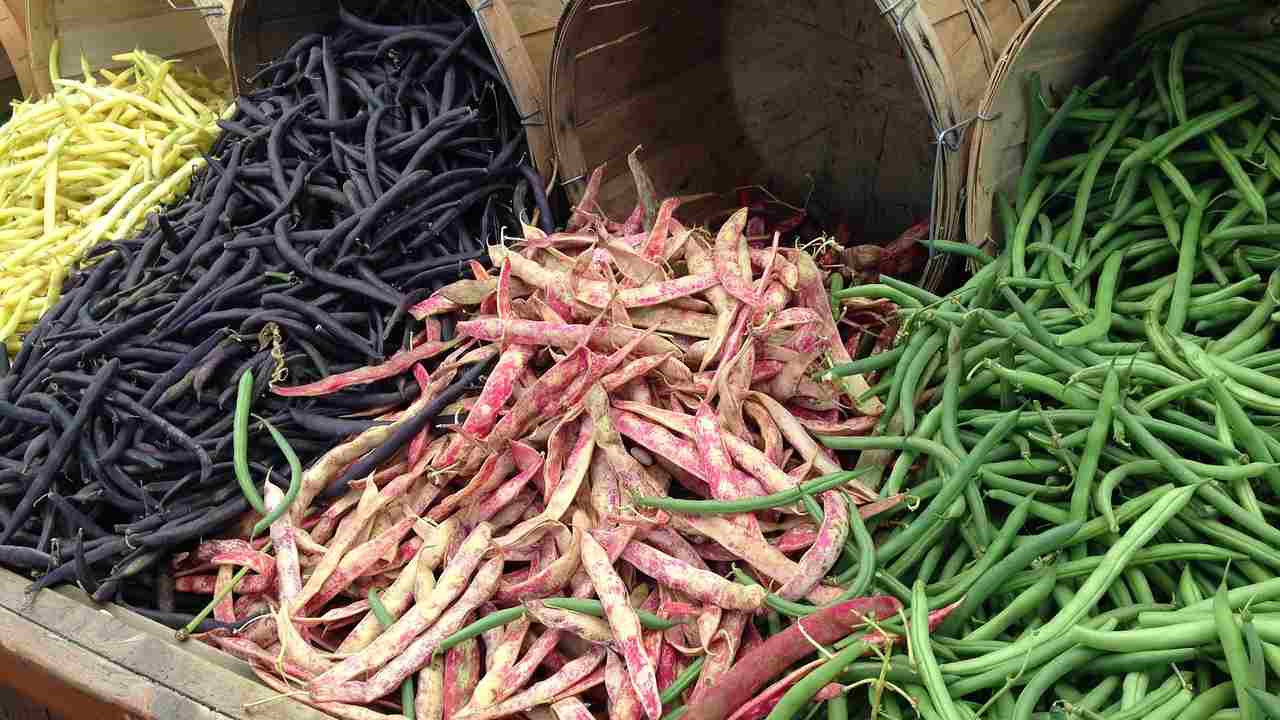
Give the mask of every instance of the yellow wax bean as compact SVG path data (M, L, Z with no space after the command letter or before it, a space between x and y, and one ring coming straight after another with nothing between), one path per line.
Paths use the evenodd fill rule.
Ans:
M217 85L177 64L139 50L117 56L128 68L94 74L82 57L79 67L84 76L63 80L57 66L59 58L55 47L50 68L55 90L52 96L14 103L10 122L0 127L0 313L0 341L15 349L21 335L34 326L43 312L58 303L66 277L87 253L104 241L125 236L140 226L147 214L184 191L219 130L216 117L228 110L226 84Z
M46 233L52 233L55 227L58 203L58 159L55 154L45 172L44 203L44 229Z

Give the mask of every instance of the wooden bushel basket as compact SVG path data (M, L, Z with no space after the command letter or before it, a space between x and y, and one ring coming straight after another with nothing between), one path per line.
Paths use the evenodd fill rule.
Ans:
M59 67L68 75L79 75L81 55L93 69L122 66L111 59L112 55L139 49L167 58L183 60L183 67L200 70L210 77L225 76L226 65L203 14L214 10L218 4L203 0L201 6L192 5L184 0L175 7L165 0L27 0L27 30L30 52L31 75L36 94L45 94L52 90L49 71L49 54L55 40L59 41ZM212 4L210 10L203 9L203 4Z
M467 0L480 21L480 29L494 57L518 111L525 120L526 131L535 167L550 175L552 147L546 122L544 91L555 28L562 9L561 0ZM258 69L283 52L298 38L308 33L326 30L338 17L339 0L233 0L229 24L228 55L237 93L250 90L248 80ZM347 0L343 5L354 13L371 6L372 2Z
M809 198L837 221L848 216L856 242L884 242L932 213L939 238L959 235L968 120L972 119L1000 53L1029 12L1025 0L810 0L782 3L742 0L675 3L652 0L574 0L557 30L550 86L551 120L560 173L572 198L578 198L592 169L607 162L600 204L610 216L625 216L636 202L625 156L640 144L642 158L661 195L725 192L744 184L760 184L797 205ZM704 203L691 214L716 213ZM949 127L941 145L935 141Z
M1001 189L1008 193L1015 187L1025 158L1028 73L1034 70L1040 74L1042 85L1060 99L1075 86L1089 81L1115 49L1121 48L1137 33L1190 13L1219 4L1217 0L1168 0L1156 4L1145 0L1049 0L1020 28L992 78L981 105L981 115L992 120L979 120L973 138L970 160L966 234L970 243L980 246L1001 241L998 224L992 218L994 194ZM1256 20L1270 23L1270 16Z
M26 33L25 0L6 0L0 7L0 43L6 56L4 60L12 69L12 73L0 73L0 77L9 77L16 76L24 96L29 96L35 92L29 55L29 44Z

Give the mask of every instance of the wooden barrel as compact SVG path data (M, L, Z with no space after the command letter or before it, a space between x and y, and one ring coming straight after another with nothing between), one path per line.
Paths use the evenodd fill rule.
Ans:
M193 5L187 0L176 0L177 10L165 0L28 0L27 32L33 85L40 95L52 89L49 71L49 54L55 40L59 41L59 66L68 75L79 75L81 56L95 69L123 66L111 59L113 55L139 48L166 58L175 58L212 76L225 75L226 67L212 33L205 21L204 13L218 11L219 4L210 0L198 0L198 5Z
M527 134L534 162L538 169L550 175L552 169L552 146L546 120L544 92L556 26L562 7L560 0L468 0L480 23L480 29L491 50L517 109L525 120ZM284 51L298 38L308 33L326 30L337 19L339 0L233 0L230 17L228 47L229 62L238 92L249 90L248 80L256 70ZM375 4L366 0L344 0L342 6L357 13Z
M1045 0L1014 37L981 102L981 115L992 120L980 120L975 132L970 160L966 234L970 243L978 245L1000 241L999 223L992 220L993 199L996 191L1013 191L1025 158L1026 144L1027 86L1029 72L1039 72L1044 87L1052 88L1059 97L1096 76L1099 66L1138 32L1198 10L1218 5L1220 0L1168 0L1156 4L1141 0ZM1251 21L1261 23L1280 22L1280 15L1273 9Z
M762 0L713 0L681 4L652 0L573 0L557 32L550 91L553 140L570 196L578 198L592 169L606 163L601 207L612 216L627 214L636 200L625 158L636 146L661 195L724 192L744 184L761 184L789 201L823 207L837 220L847 216L858 242L884 241L932 213L943 238L957 234L964 166L964 122L972 117L1003 47L1029 12L1025 0L913 0L769 2ZM941 150L935 141L943 130L954 127Z
M26 32L25 0L6 0L0 6L0 45L3 49L4 58L0 61L9 67L0 67L0 79L17 78L22 94L27 97L35 92L29 56L29 45Z

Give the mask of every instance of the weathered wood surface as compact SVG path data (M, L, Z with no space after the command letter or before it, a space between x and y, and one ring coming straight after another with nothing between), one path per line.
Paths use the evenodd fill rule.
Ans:
M39 703L29 698L13 688L7 687L0 687L0 720L66 720L65 717L52 712Z
M50 720L59 720L58 716L99 720L262 720L326 720L329 716L289 699L281 699L247 711L244 705L275 697L276 693L255 681L241 662L197 642L175 643L172 631L126 610L108 606L94 607L76 590L44 591L32 598L23 593L28 580L0 568L0 686L19 688L27 698L38 699L50 713ZM16 715L15 720L41 717Z

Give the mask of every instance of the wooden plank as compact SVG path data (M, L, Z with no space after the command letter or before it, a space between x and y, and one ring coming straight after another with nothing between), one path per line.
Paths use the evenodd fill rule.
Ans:
M0 720L64 720L61 716L54 716L45 708L25 695L12 688L6 687L0 687Z
M224 62L229 66L228 45L229 23L231 8L234 0L220 0L218 4L222 11L212 10L202 12L206 24L218 47Z
M506 0L468 0L480 21L483 34L495 58L520 116L525 119L526 134L535 168L550 176L553 153L544 89L548 83L548 66L538 67L532 62Z
M55 33L54 0L27 0L27 15L28 20L26 26L30 66L35 94L40 95L49 93L52 87L49 77L48 50L52 45ZM43 53L35 52L35 48L43 48Z
M521 38L533 67L539 74L544 90L543 98L544 108L546 103L545 88L549 86L549 71L551 66L554 48L555 30L553 28L533 33L527 33Z
M506 0L514 25L522 36L541 33L549 30L553 32L556 28L563 10L563 4L558 0Z
M230 658L214 663L201 654L213 649L173 642L172 631L117 607L111 611L130 618L125 623L104 609L97 609L70 597L71 591L45 591L31 598L23 593L28 581L6 570L0 570L0 685L18 687L45 702L49 708L68 717L131 720L260 720L265 713L245 710L245 704L276 696L275 692L229 669ZM269 704L272 720L326 720L328 716L287 698Z

